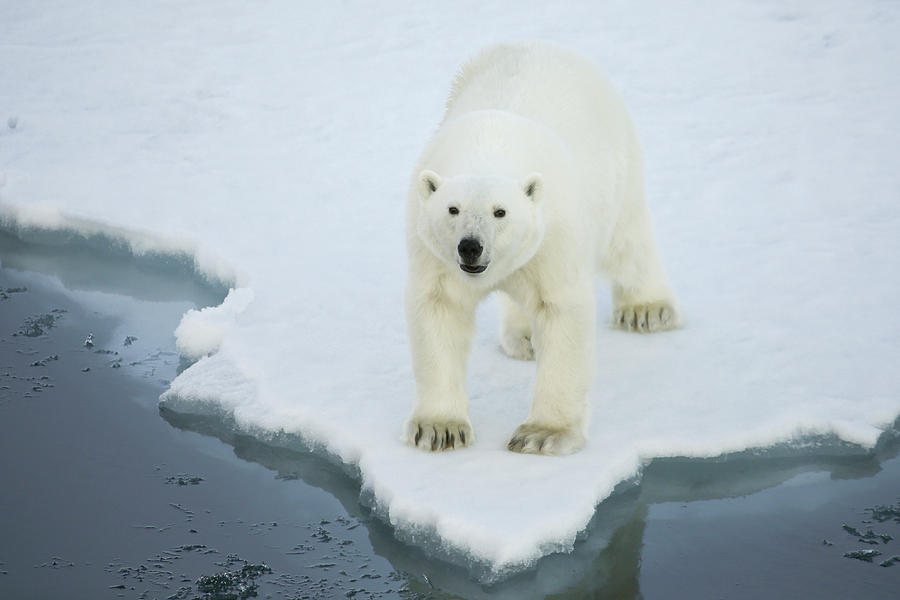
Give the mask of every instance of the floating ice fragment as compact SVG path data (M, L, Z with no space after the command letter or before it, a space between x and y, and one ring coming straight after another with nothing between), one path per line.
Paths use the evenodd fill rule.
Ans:
M7 288L4 290L0 290L0 300L6 300L10 298L10 294L26 292L28 288L22 287L18 287L16 288ZM2 176L0 176L0 187L2 187Z
M197 485L204 480L203 478L198 476L184 475L179 475L175 476L171 476L166 478L166 484L172 484L181 486L192 485Z
M900 556L895 555L887 559L878 564L883 567L888 567L894 564L900 563Z
M247 563L239 570L225 572L210 576L202 576L196 582L198 590L207 597L244 599L257 596L258 585L254 581L261 576L273 572L265 563L256 565Z
M896 522L900 523L900 503L893 505L878 505L872 508L866 509L867 511L871 513L873 519L879 522L883 522L892 519Z
M58 355L50 355L40 360L35 361L30 364L30 366L35 367L39 367L46 366L48 362L60 360Z
M57 320L62 317L57 314L51 314L58 311L53 311L50 313L37 316L27 317L23 325L13 336L23 335L27 337L38 337L44 335L47 331L55 326Z
M855 559L867 562L872 562L875 557L881 555L880 551L872 549L867 549L863 550L858 550L844 553L843 557Z

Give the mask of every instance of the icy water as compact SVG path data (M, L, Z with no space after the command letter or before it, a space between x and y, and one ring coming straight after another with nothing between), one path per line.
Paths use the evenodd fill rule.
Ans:
M423 549L396 540L388 526L371 516L352 476L326 458L238 435L222 419L189 417L157 409L157 398L181 367L171 334L184 310L219 302L227 290L199 282L178 259L134 259L102 241L87 245L75 239L34 238L27 244L0 231L0 598L157 598L164 599L287 598L899 598L900 594L900 543L900 447L895 436L886 435L872 453L828 443L802 451L779 449L709 461L667 460L648 464L640 484L627 484L602 505L573 554L547 556L534 569L491 587L477 584L465 567L431 559Z

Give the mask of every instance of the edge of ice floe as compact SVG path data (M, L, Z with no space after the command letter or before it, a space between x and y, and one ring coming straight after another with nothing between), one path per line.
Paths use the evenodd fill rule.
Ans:
M174 332L177 348L182 357L192 362L217 351L228 330L235 319L253 300L252 289L239 286L246 279L226 262L188 239L162 235L68 215L53 207L37 205L24 206L0 202L0 230L7 231L24 241L31 241L45 232L61 236L63 244L75 238L90 244L98 244L140 258L158 258L177 261L204 282L229 291L221 304L188 311Z
M137 257L170 257L185 262L205 282L228 289L246 286L246 278L223 259L188 239L158 234L147 231L122 227L98 220L87 219L66 214L54 207L43 205L24 205L12 204L0 200L0 228L9 232L26 241L37 232L53 232L78 237L84 240L100 239Z

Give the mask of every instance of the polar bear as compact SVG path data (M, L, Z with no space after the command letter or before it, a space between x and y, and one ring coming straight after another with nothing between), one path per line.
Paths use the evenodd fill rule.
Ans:
M415 169L408 196L407 217L408 274L405 308L416 386L414 409L403 429L404 442L425 450L445 450L474 443L464 382L477 304L491 292L499 292L501 311L501 348L512 358L538 361L531 413L509 438L508 450L525 453L569 454L585 445L589 411L587 396L593 375L596 316L594 286L598 270L612 282L613 325L644 333L678 326L676 302L656 246L643 190L641 150L628 112L609 83L588 60L559 47L543 43L511 43L487 48L464 66L453 85L444 118Z

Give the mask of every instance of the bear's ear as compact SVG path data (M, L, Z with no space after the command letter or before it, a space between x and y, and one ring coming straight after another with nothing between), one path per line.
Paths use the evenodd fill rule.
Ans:
M420 173L418 177L420 198L423 200L427 200L439 187L441 183L441 179L438 174L430 170L425 170Z
M525 194L528 198L536 202L541 201L543 194L543 176L539 173L531 173L525 180L522 187Z

